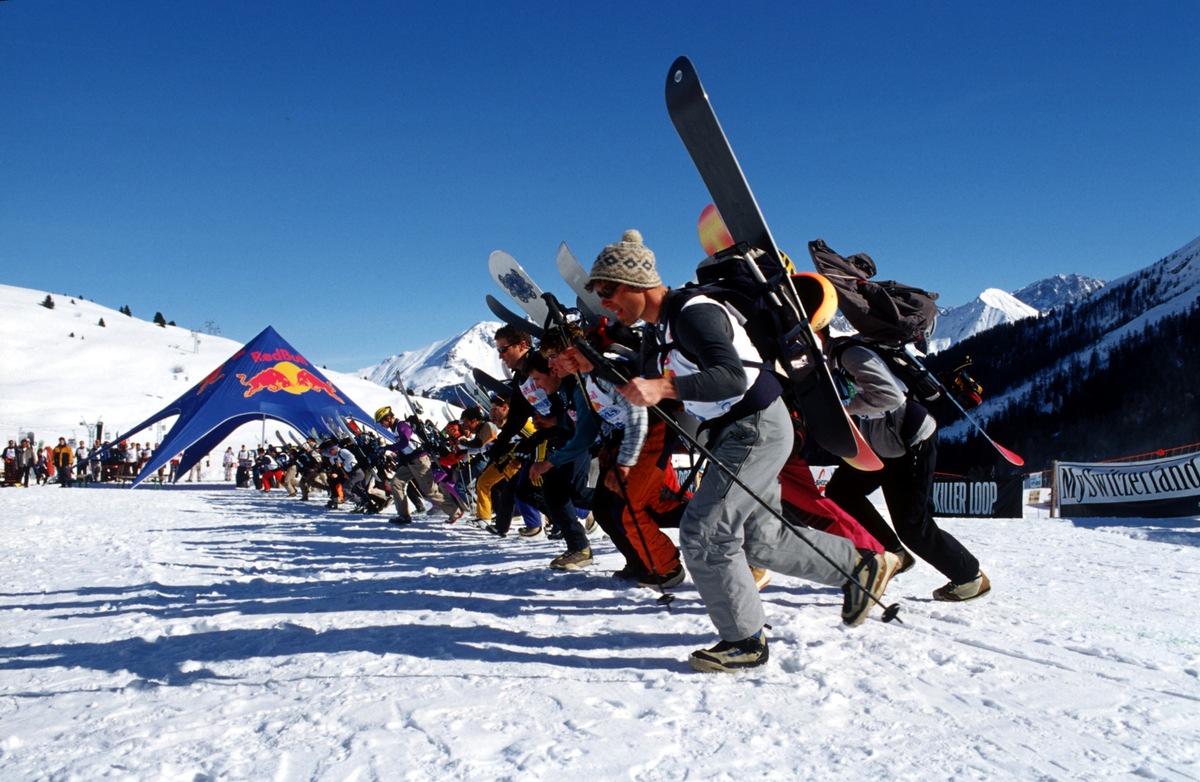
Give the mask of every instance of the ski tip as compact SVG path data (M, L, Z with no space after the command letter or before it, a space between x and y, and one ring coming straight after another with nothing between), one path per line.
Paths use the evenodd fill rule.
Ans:
M1024 466L1025 463L1023 458L1014 452L998 444L993 441L993 444L1004 459L1015 466Z
M694 67L689 58L685 56L679 56L672 64L668 72L667 81L668 89L672 89L672 85L681 85L690 77L694 78L696 72Z

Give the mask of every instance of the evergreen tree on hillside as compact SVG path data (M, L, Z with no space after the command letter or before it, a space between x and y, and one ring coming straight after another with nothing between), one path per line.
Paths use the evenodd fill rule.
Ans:
M153 321L155 324L165 328L166 324L165 318L161 312L156 312L154 316Z
M106 327L105 321L104 320L102 316L99 320L98 325L101 327Z
M54 309L55 303L52 298L48 293L46 297L40 304L40 305L48 309Z
M126 316L132 317L132 312L128 305L123 305L118 311L123 314L128 315Z
M1026 458L1026 471L1048 469L1052 460L1099 461L1200 442L1200 395L1194 378L1200 377L1200 346L1194 336L1200 333L1200 302L1184 312L1158 320L1152 327L1129 335L1102 353L1097 349L1078 355L1048 377L1044 375L1004 411L987 420L988 434ZM1017 352L1006 354L1004 365L989 350L972 346L973 355L988 356L990 368L972 367L973 374L984 386L986 396L1027 382L1038 371L1029 367L1052 359L1032 356L1044 351L1033 338L1027 340L1028 365ZM939 441L939 469L957 473L992 469L996 460L990 449L975 442ZM942 406L934 410L941 426L947 426L955 417ZM1064 337L1066 342L1075 343L1075 337Z

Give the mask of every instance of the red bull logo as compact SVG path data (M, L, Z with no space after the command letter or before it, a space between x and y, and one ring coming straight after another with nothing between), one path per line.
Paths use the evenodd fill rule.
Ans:
M211 372L200 384L196 393L197 397L218 381L225 376L223 372L224 368L229 362L237 359L245 353L244 347L236 353L225 362L224 362Z
M313 391L324 393L328 395L339 403L345 404L344 400L339 396L335 387L327 381L323 380L308 370L300 367L290 361L281 361L273 366L262 370L248 378L243 374L238 374L237 378L246 389L243 397L250 397L261 391L277 392L282 391L293 394L301 394Z
M211 386L215 384L217 381L225 376L222 370L224 369L225 364L222 364L205 378L200 385L196 395L200 395Z

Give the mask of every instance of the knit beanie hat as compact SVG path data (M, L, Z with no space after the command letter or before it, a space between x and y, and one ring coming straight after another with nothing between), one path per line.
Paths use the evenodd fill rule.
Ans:
M654 253L643 244L643 236L636 230L631 229L624 232L621 241L605 247L597 257L590 273L587 289L592 290L597 282L604 281L623 283L635 288L655 288L663 283L657 271Z

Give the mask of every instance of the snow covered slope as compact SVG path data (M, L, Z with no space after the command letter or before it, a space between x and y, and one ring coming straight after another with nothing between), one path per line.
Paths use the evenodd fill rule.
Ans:
M607 539L593 538L597 564L585 572L553 572L546 565L562 548L546 539L499 538L436 518L399 529L380 520L250 491L0 490L6 542L0 585L0 780L480 780L675 782L679 780L1193 780L1200 775L1200 564L1196 520L948 519L942 524L980 556L994 586L990 597L960 605L934 603L929 593L945 580L923 563L892 581L885 598L900 603L902 623L881 623L878 609L857 629L841 625L841 591L776 574L764 592L771 658L766 667L736 676L694 673L684 661L690 651L717 640L693 584L684 581L669 612L647 591L609 577L621 559Z
M242 346L241 342L170 326L162 327L80 298L0 284L0 434L5 442L32 431L39 440L84 438L99 420L108 434L117 434L149 417L207 375ZM321 368L323 372L365 410L372 411L385 403L405 407L402 397L362 378ZM258 443L263 427L248 425L235 432L233 445ZM444 404L431 403L427 410L436 420L448 416ZM146 440L156 440L163 430L145 432ZM274 441L274 425L268 425L267 439ZM47 296L55 303L53 309L42 306ZM320 366L320 358L307 356ZM304 345L293 345L303 353Z

